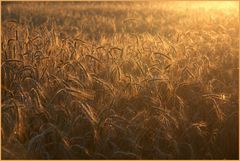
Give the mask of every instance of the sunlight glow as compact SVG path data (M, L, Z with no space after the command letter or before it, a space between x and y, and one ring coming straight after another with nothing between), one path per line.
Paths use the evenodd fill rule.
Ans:
M213 10L213 9L222 10L228 10L237 9L239 4L239 2L237 1L220 1L222 2L216 1L212 1L214 2L194 2L196 3L195 6L197 8L203 8Z
M199 9L207 11L214 11L214 10L230 12L233 11L238 11L239 7L239 2L237 1L182 1L180 2L169 2L173 4L171 5L172 9L179 10L191 9L196 10L194 9Z

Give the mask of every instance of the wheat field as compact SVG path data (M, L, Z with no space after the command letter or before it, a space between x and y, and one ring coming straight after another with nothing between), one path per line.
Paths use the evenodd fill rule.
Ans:
M87 2L1 2L1 138L1 149L2 159L176 159L239 159L239 153L239 2L176 2L172 1L106 2Z

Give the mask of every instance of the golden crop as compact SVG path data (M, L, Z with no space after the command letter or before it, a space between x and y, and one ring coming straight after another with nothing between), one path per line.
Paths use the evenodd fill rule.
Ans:
M210 7L204 7L204 2L149 2L2 2L1 61L1 105L2 126L1 130L2 144L2 159L238 159L239 155L239 114L238 110L239 102L239 30L238 3L222 2L216 3Z

